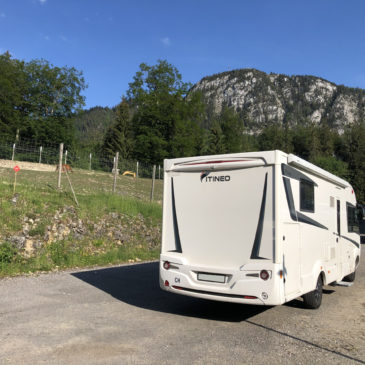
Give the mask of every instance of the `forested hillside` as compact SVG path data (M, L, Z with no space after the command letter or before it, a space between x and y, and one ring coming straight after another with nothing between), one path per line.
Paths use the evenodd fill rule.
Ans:
M75 134L76 142L77 140L84 148L100 144L103 140L103 136L104 136L108 128L115 123L116 117L115 109L113 108L103 107L97 106L90 109L82 111L76 115L73 119L74 124L75 128Z

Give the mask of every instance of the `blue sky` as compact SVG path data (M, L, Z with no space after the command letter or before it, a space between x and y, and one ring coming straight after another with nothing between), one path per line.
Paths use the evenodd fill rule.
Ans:
M155 64L158 59L164 59L176 66L181 73L184 81L195 83L205 76L237 68L254 68L267 72L319 76L336 83L365 89L365 0L337 0L186 0L182 1L164 0L0 0L0 52L9 51L15 58L28 60L44 58L57 66L72 66L82 71L89 87L84 92L87 107L116 105L126 91L141 63Z

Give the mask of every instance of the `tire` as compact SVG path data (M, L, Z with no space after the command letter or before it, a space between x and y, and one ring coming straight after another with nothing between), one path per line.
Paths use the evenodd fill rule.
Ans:
M343 281L348 282L353 282L355 281L356 271L354 271L354 272L348 275L343 278Z
M304 303L307 308L312 309L318 309L320 306L322 301L323 283L321 275L319 275L316 286L315 290L312 291L304 295L303 296Z

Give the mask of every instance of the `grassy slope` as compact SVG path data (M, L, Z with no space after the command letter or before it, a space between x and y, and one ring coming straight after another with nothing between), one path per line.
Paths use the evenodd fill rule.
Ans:
M135 179L128 177L118 177L116 194L112 194L113 175L105 173L79 170L72 173L70 177L80 205L76 206L66 177L62 176L62 191L57 190L57 174L53 172L20 171L17 176L16 194L13 193L14 171L10 169L0 168L0 276L69 267L77 267L153 259L158 258L162 209L160 203L162 199L162 181L156 181L154 199L157 202L149 203L151 179ZM24 248L24 244L18 244L14 237L24 237L28 250Z

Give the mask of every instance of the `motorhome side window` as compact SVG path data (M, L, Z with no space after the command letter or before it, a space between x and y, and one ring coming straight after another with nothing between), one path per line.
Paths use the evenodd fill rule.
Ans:
M357 212L355 207L349 203L347 203L347 218L348 228L348 232L352 232L359 233L359 224L358 219Z
M314 207L315 209L314 202L314 184L309 181L300 179L300 210L303 211L310 212L314 212Z

